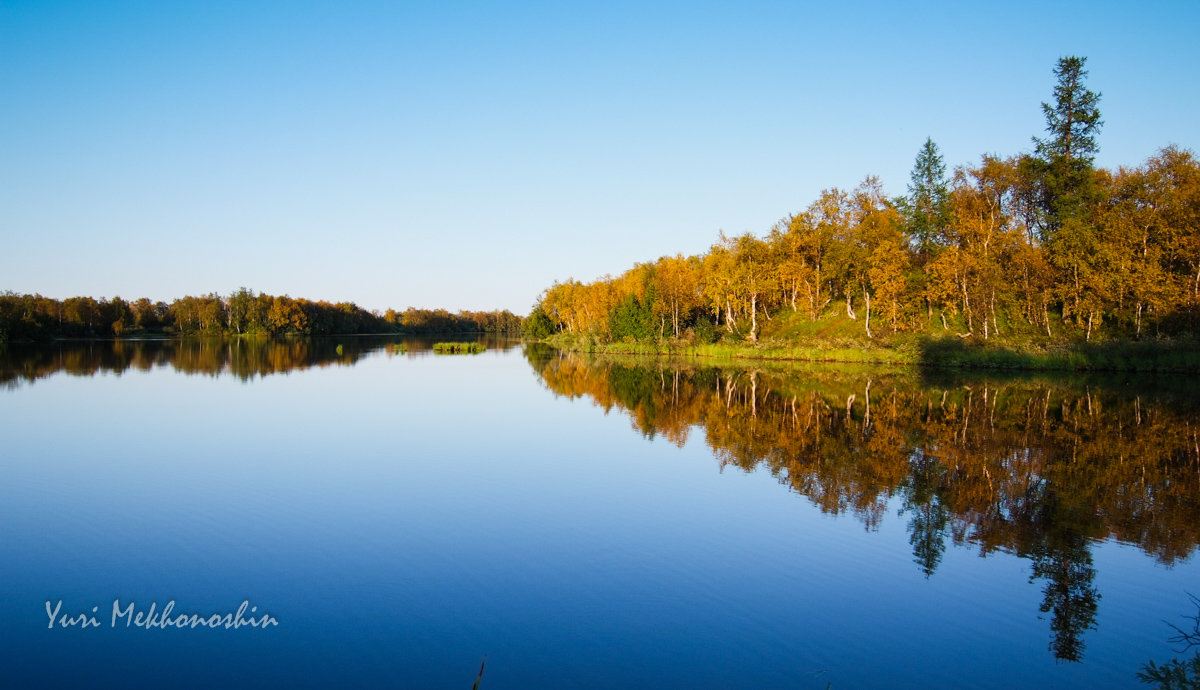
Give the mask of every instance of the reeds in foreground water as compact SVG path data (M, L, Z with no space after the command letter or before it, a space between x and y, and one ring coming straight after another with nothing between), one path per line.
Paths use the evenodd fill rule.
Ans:
M485 351L486 347L481 343L475 342L471 343L465 342L440 342L434 344L432 349L435 353L444 354L476 354Z

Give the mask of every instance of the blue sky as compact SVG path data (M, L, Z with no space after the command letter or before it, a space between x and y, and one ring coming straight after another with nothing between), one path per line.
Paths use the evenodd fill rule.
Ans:
M1194 45L1200 2L976 3L687 3L65 2L0 0L0 291L163 299L249 287L260 292L355 302L368 308L510 309L522 313L553 280L590 280L666 254L704 252L719 233L765 232L777 219L808 206L824 187L854 187L867 173L879 176L889 194L903 194L914 158L926 135L938 142L950 166L1026 151L1045 126L1039 103L1051 98L1053 64L1062 55L1084 55L1104 119L1098 164L1135 166L1167 144L1200 150L1200 53Z

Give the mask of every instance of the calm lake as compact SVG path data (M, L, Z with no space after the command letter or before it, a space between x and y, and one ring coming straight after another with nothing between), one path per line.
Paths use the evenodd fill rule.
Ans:
M0 684L9 687L369 687L470 688L486 656L481 688L894 688L1137 687L1142 664L1174 657L1169 623L1190 625L1200 587L1200 385L1177 379L932 375L910 370L588 358L512 341L490 341L481 355L438 355L427 341L345 338L341 340L102 342L0 348Z

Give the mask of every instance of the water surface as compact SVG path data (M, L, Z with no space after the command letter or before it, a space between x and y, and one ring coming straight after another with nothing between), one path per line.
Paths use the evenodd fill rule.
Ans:
M434 356L426 341L332 340L90 343L8 348L0 359L0 549L0 632L8 642L3 675L18 687L118 682L135 687L231 685L469 687L485 654L484 687L1131 687L1142 663L1172 657L1166 620L1179 621L1200 578L1193 555L1200 538L1198 406L1186 382L1137 379L947 378L905 371L590 359L497 340L479 355ZM279 622L267 629L149 629L109 625L113 603L162 606L172 600L185 613L232 613L244 600ZM47 628L47 600L74 614L96 612L100 627Z

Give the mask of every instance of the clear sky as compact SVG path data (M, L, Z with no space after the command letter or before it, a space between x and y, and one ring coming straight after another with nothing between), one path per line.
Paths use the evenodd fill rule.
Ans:
M1051 99L1053 63L1062 55L1084 55L1104 120L1098 164L1136 166L1167 144L1200 150L1200 2L951 3L843 2L257 2L72 2L0 0L0 289L49 295L164 299L238 289L357 303L367 308L527 309L553 280L590 280L666 254L704 252L719 233L765 232L777 220L808 205L824 187L853 187L867 174L879 175L889 195L904 194L914 157L927 135L937 141L950 167L975 162L981 154L1017 155L1045 128L1039 103Z

